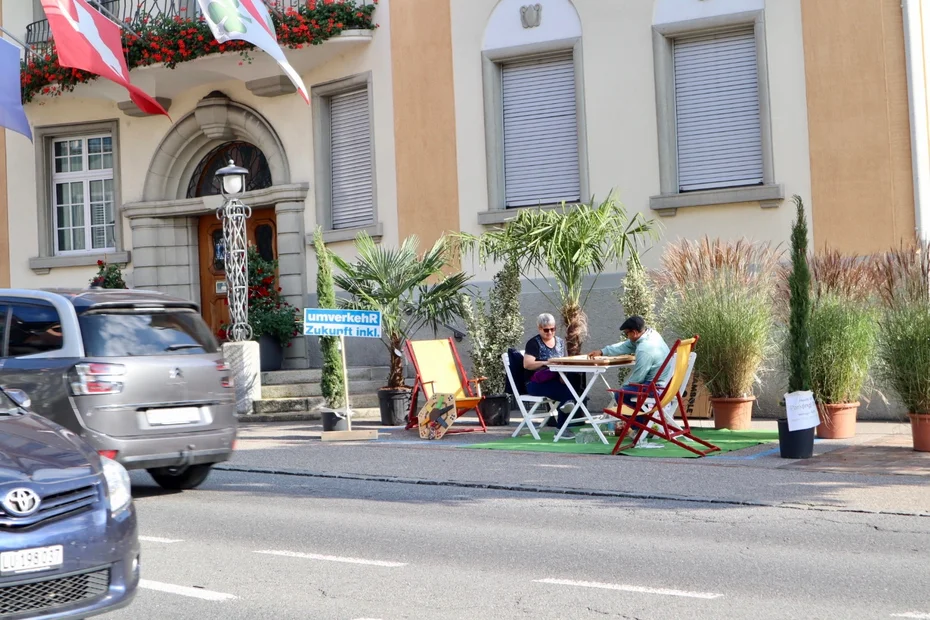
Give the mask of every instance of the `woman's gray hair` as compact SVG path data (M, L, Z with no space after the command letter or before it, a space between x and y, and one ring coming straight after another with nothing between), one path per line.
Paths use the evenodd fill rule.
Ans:
M549 313L541 313L537 318L537 327L539 328L551 325L555 325L556 321L554 316Z

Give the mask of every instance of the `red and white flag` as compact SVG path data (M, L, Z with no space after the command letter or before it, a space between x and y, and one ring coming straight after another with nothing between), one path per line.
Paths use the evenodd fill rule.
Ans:
M158 102L139 88L131 84L122 45L120 27L91 6L84 0L41 0L52 34L58 54L58 63L63 67L68 67L90 72L112 81L126 88L129 92L131 100L146 114L168 114Z
M300 76L290 64L278 42L272 20L263 0L198 0L202 13L217 41L223 43L232 40L240 40L245 41L264 51L275 59L298 90L306 102L310 103L308 92Z

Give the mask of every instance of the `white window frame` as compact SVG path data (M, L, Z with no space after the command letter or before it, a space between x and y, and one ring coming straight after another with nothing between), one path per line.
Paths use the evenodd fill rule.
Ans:
M660 194L650 198L650 207L662 216L674 216L679 208L745 203L758 203L761 208L774 208L783 203L785 197L784 186L776 181L774 161L764 10L745 12L683 22L653 26L653 39L660 175ZM752 26L755 35L759 94L760 124L762 139L763 185L679 192L676 106L674 64L674 40L679 37L730 30L742 26Z
M507 208L504 174L504 147L502 69L506 63L559 52L571 51L574 65L579 180L580 184L580 202L590 201L590 192L586 129L585 99L582 48L582 38L574 38L486 51L482 52L485 135L487 161L488 211L478 213L478 222L483 225L498 224L515 218L522 208L555 208L561 206L555 204Z
M87 123L41 126L34 129L36 177L36 194L38 233L38 255L28 258L28 265L33 272L40 275L47 274L52 268L94 266L98 260L105 258L108 262L125 266L131 261L130 252L123 250L121 183L119 125L118 118ZM54 203L54 142L60 140L93 137L107 134L112 138L113 152L113 164L112 173L116 247L105 250L89 250L56 254L57 238L56 214Z
M374 107L371 71L364 73L312 86L311 90L314 142L315 195L317 222L322 227L324 242L352 241L361 232L365 232L377 240L383 236L383 227L378 215L378 197L374 121ZM330 103L333 97L363 90L368 93L369 130L371 145L372 221L360 227L334 229L332 223L332 168Z
M117 206L115 202L115 181L113 168L91 170L89 166L89 140L110 138L112 147L111 157L115 160L116 154L115 143L111 134L101 133L82 136L62 136L53 139L50 155L52 172L50 193L52 213L52 238L55 256L69 256L87 254L109 254L117 251L115 230L118 222L116 215ZM76 250L61 250L59 246L59 230L57 196L57 184L83 182L84 240L84 249ZM112 181L114 188L113 197L114 225L114 243L113 247L93 248L93 229L90 184L94 181L108 181ZM55 172L55 144L73 141L82 140L82 170L78 172Z

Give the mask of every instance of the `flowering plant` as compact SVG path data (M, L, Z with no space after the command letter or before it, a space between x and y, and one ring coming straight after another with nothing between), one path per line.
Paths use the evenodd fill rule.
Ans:
M107 263L102 260L97 260L98 271L97 275L91 279L91 286L94 287L112 289L127 289L128 287L122 277L120 265Z
M276 272L278 265L277 260L267 261L261 255L253 244L248 250L248 321L253 331L253 340L257 340L264 335L271 336L283 346L291 347L291 339L300 334L297 323L298 313L294 307L281 298L281 289L277 284ZM227 323L222 325L217 334L219 340L226 340L230 325Z
M140 8L132 19L125 20L128 27L140 36L121 30L123 49L129 69L160 63L171 69L181 63L212 54L238 50L246 61L251 62L249 51L253 49L252 45L241 41L217 42L203 17L185 16L186 9L180 8L181 15L147 14ZM276 2L271 3L274 9L271 13L280 45L301 50L306 45L316 45L346 30L359 29L372 30L378 27L372 20L376 4L357 4L358 0L307 0L297 8L291 7L281 10ZM89 82L97 78L96 74L60 66L54 42L50 41L48 45L36 50L36 54L28 55L22 64L21 85L23 103L30 103L36 95L54 95L72 91L77 84Z

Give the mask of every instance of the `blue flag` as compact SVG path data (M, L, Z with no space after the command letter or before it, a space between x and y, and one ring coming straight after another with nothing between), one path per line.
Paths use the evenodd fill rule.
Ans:
M21 134L32 140L31 129L22 104L20 51L18 47L0 38L0 127L5 127Z

